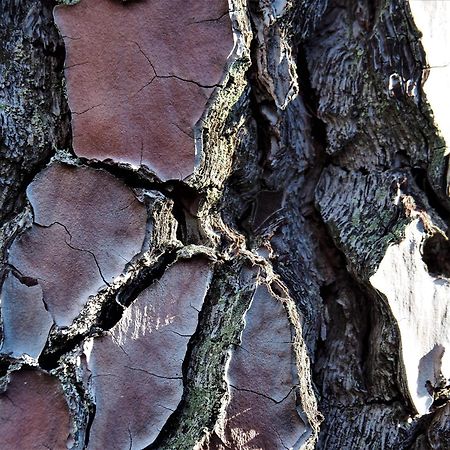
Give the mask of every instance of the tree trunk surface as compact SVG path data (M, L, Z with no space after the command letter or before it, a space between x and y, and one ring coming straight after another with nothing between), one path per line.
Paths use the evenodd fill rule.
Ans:
M0 3L0 146L1 150L0 233L1 254L0 449L166 449L227 450L268 449L450 449L450 266L448 228L450 209L447 147L450 68L450 4L444 1L400 0L60 0L5 0Z

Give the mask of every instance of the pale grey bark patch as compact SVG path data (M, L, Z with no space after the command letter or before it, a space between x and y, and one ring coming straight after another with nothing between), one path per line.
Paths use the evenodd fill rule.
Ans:
M448 300L450 285L449 280L436 278L428 272L422 257L422 247L427 235L422 223L416 220L405 228L405 237L400 244L388 248L378 270L370 279L371 284L386 297L400 331L401 345L401 357L405 372L408 391L415 408L420 415L428 412L433 402L433 398L428 391L427 382L436 387L450 379L449 332L449 304Z
M49 332L54 322L44 303L42 288L37 284L28 286L13 274L9 273L2 287L1 310L1 314L3 325L3 341L0 352L19 359L22 355L27 355L32 358L37 359L44 347L48 337Z

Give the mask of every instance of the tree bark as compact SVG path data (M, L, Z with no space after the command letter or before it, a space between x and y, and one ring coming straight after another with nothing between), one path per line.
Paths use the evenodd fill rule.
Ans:
M438 33L450 17L450 8L440 1L398 0L173 0L90 0L72 1L4 0L0 6L1 235L1 342L0 449L145 449L445 449L450 447L450 370L448 222L450 218L447 147L450 132L446 123L448 62L444 56L450 33Z

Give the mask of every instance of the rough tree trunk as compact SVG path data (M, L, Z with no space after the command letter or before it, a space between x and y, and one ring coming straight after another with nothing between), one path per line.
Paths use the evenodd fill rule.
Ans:
M4 0L0 3L1 237L1 312L2 324L0 418L0 449L301 449L450 449L449 264L448 222L450 218L445 137L450 135L446 121L450 6L438 1L368 0L84 0L56 5L50 0ZM415 22L422 28L425 52Z

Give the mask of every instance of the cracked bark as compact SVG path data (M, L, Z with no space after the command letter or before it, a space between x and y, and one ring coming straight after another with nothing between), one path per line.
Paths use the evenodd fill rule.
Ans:
M444 55L449 33L436 36L435 23L450 20L450 8L440 1L398 0L229 0L168 2L97 0L65 1L7 0L0 5L0 110L2 166L0 212L2 341L0 350L1 402L0 432L2 448L233 449L444 449L450 446L448 414L450 374L448 224L450 214L445 114L449 72Z

